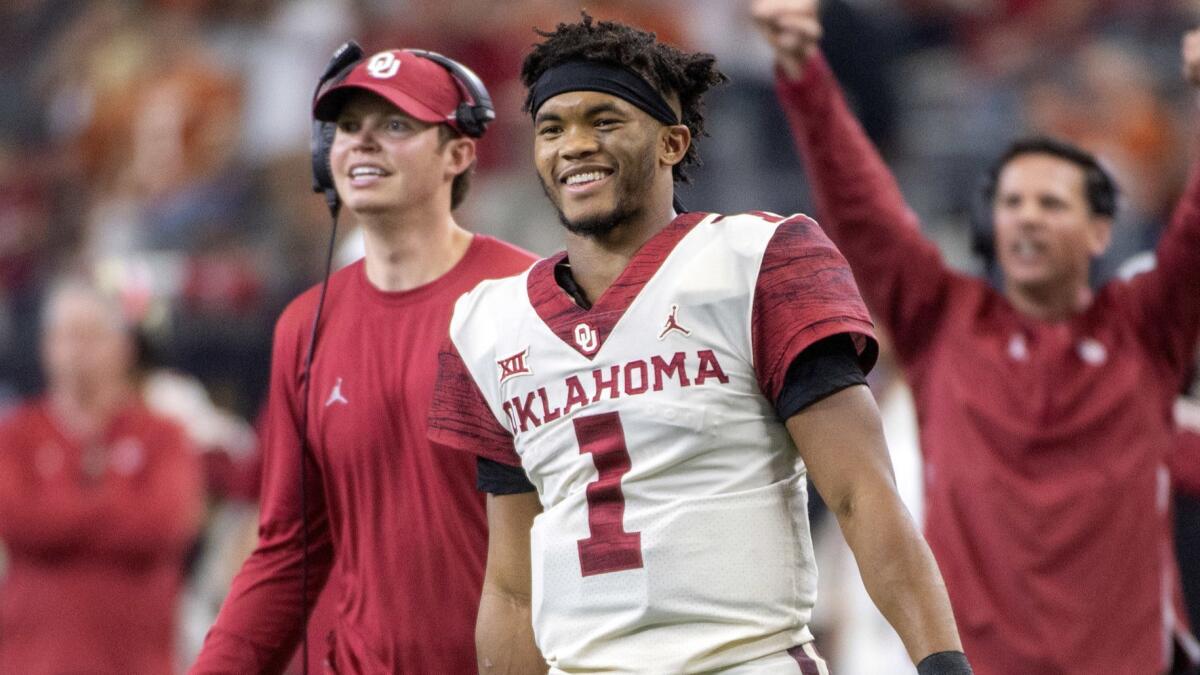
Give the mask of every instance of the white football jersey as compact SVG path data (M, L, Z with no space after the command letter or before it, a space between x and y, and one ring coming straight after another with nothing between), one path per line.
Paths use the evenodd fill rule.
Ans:
M773 404L791 360L812 342L837 333L852 333L865 361L873 359L871 325L844 260L810 219L800 216L684 214L644 245L612 287L588 310L577 306L553 279L563 255L542 261L518 277L485 282L459 300L451 325L452 350L442 358L442 370L460 368L474 385L438 387L430 434L437 441L524 468L544 507L530 532L535 640L554 671L681 673L725 669L788 652L812 639L807 626L815 599L816 577L808 520L805 468Z

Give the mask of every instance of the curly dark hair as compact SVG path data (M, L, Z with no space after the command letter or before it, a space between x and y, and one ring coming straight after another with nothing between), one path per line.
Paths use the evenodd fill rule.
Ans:
M545 41L535 45L523 62L520 78L529 92L523 108L529 113L532 103L532 87L546 70L569 61L590 61L626 67L641 75L662 94L679 96L682 114L681 122L689 128L693 141L682 162L673 167L674 181L690 183L684 166L701 164L695 141L706 134L702 97L711 88L727 81L727 77L716 68L716 56L708 53L687 53L667 44L658 42L655 34L620 23L608 21L597 22L583 11L581 21L573 24L560 23L552 33L534 29Z

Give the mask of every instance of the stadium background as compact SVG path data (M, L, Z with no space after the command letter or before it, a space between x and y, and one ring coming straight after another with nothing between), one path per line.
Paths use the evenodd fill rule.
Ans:
M41 295L57 273L86 266L141 326L156 362L200 379L218 406L252 422L262 402L274 319L287 300L319 278L329 223L323 202L309 191L309 96L329 53L346 38L356 37L368 50L411 45L445 52L479 72L496 100L498 120L482 143L479 169L458 222L545 254L560 248L559 225L536 184L530 158L530 123L519 107L524 94L516 77L522 55L535 38L530 28L576 18L580 9L638 24L687 49L714 52L733 81L708 99L711 137L700 140L704 164L680 194L690 210L811 212L804 180L772 88L770 55L750 25L745 4L734 0L50 0L7 0L0 5L0 409L39 390L36 339ZM1200 21L1200 4L1187 0L824 0L825 51L909 200L955 267L987 273L971 252L970 222L982 169L1018 133L1033 130L1063 135L1100 154L1124 190L1114 246L1097 268L1097 281L1117 273L1123 262L1151 248L1181 187L1196 126L1194 97L1179 77L1179 37ZM1181 500L1178 518L1190 537L1184 566L1197 567L1196 503ZM831 600L822 628L834 636L847 620ZM228 543L210 532L205 555ZM346 235L342 252L354 251L353 234ZM202 592L219 597L220 584Z

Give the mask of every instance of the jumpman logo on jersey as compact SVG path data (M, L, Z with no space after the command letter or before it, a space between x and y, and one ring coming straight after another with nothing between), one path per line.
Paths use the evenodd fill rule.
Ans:
M339 402L348 405L348 401L341 393L342 378L339 377L332 390L329 398L324 405L327 407Z
M658 340L663 340L668 333L672 331L678 331L685 336L690 336L691 331L683 327L678 321L678 306L673 304L671 310L664 327L658 336Z

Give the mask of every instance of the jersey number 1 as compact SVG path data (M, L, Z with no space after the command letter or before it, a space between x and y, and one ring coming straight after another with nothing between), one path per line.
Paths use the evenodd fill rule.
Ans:
M623 524L625 501L621 488L622 477L630 470L631 462L618 412L575 418L574 427L581 454L591 454L598 473L598 479L586 486L590 537L577 541L582 575L588 576L643 567L639 532L625 532Z

